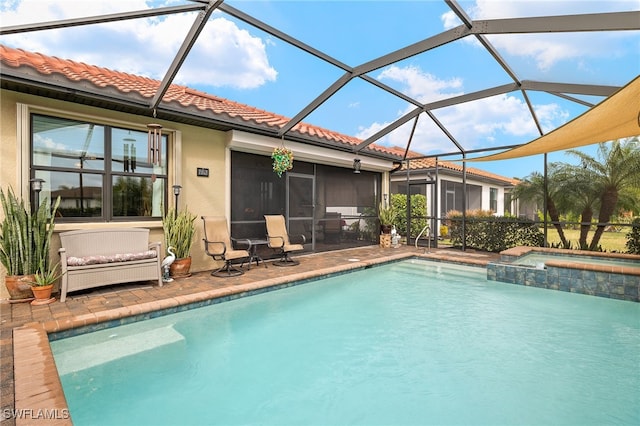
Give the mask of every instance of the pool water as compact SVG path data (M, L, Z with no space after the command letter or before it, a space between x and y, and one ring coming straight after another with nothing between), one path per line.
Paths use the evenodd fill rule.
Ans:
M487 281L485 269L414 260L408 260L128 325L51 342L74 425L249 424L279 425L540 424L640 424L640 304Z
M640 262L636 260L606 257L588 256L581 256L559 255L535 253L529 253L515 260L512 263L525 266L537 266L541 264L546 264L547 261L555 261L581 263L604 265L617 266L640 267Z

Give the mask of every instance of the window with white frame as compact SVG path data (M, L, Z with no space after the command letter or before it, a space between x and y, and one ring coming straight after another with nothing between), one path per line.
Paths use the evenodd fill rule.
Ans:
M150 155L148 132L77 120L36 114L31 114L31 178L39 178L45 181L43 192L39 197L60 198L59 221L105 221L155 219L161 218L167 197L167 135L162 135L160 151L162 155Z
M494 212L494 213L497 212L498 204L498 189L496 188L490 188L490 207L489 205L490 210Z

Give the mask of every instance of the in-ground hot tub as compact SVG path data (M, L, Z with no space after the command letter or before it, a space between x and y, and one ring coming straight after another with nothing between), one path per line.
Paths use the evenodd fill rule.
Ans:
M583 251L527 247L517 247L501 252L501 261L487 264L487 279L510 283L619 299L640 302L640 256L627 254L586 252Z

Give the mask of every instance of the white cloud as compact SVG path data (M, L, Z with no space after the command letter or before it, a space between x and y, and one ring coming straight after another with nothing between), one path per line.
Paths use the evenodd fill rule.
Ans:
M163 78L194 21L196 12L143 19L137 19L54 30L41 31L2 37L2 43L27 50L110 68L116 70L158 79ZM246 89L258 87L277 78L277 72L269 63L266 50L267 41L251 35L227 19L216 17L207 23L176 77L175 82L188 85L229 86ZM40 0L23 0L15 5L3 4L3 26L100 15L149 9L144 0L122 0L109 2L63 1L45 3ZM172 4L168 1L153 7Z
M36 133L34 136L34 144L37 146L41 146L53 151L57 151L70 150L69 146L63 143L59 143L55 141L49 137L45 138L40 135Z
M190 65L196 65L185 70L179 76L191 85L232 86L244 89L259 87L267 82L276 80L277 72L270 66L266 51L265 44L261 39L251 36L248 31L239 29L235 24L223 18L217 18L209 22L201 34L188 59Z
M490 35L486 37L503 54L532 60L540 71L547 72L560 63L580 62L584 58L598 58L602 59L622 54L623 49L633 52L628 47L618 47L616 52L612 52L612 46L625 46L620 43L607 43L606 40L615 40L622 36L618 33L584 32L578 33L550 34L546 33L534 34L522 34ZM492 19L597 13L640 9L640 3L634 0L610 1L606 2L584 1L510 1L476 0L475 6L466 10L473 20ZM445 30L462 24L453 11L449 11L440 16ZM481 47L475 37L466 37L464 41ZM627 37L635 37L632 33Z
M514 138L521 140L535 137L539 134L525 101L509 93L432 111L435 116L461 145L468 149L498 144L505 145L505 139L510 140ZM383 71L379 77L392 78L406 86L402 91L426 103L438 99L447 98L463 94L461 79L440 80L429 74L425 74L418 67L412 66L404 69L397 67L390 72ZM419 119L412 140L411 149L423 153L438 151L454 151L455 147L444 134L424 113ZM544 130L548 131L566 122L569 114L558 105L553 103L533 106ZM390 146L396 145L405 146L408 142L413 124L412 120L375 143ZM366 127L360 127L357 137L365 139L388 126L391 122L376 122ZM406 110L399 112L398 117L403 116L415 108L412 104Z
M429 73L422 71L422 69L416 66L401 67L393 65L386 68L379 74L377 78L382 81L389 80L399 83L404 86L402 92L415 99L423 103L433 102L440 99L455 96L461 94L458 89L462 87L462 81L457 78L446 80L442 80Z

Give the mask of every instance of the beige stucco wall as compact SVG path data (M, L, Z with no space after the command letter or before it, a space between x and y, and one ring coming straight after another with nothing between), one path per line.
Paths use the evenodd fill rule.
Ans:
M19 117L28 117L27 111L31 111L83 119L96 122L146 130L146 124L152 121L163 125L164 131L171 132L168 191L174 183L183 186L179 199L179 208L186 206L196 217L196 233L192 250L192 271L212 270L216 263L204 253L201 215L228 215L230 157L225 146L226 137L223 132L127 114L3 90L0 94L0 187L5 191L10 185L25 198L28 198L29 160L29 123L20 121ZM146 222L111 223L56 224L56 232L75 229L135 226L151 228L151 241L163 241L162 225L160 221ZM9 298L4 283L5 270L0 266L0 274L3 284L0 288L0 299ZM197 177L196 172L197 167L209 168L209 178ZM59 240L56 235L52 243L52 256L56 259ZM170 191L169 205L173 206L175 198ZM0 219L4 216L0 211Z

